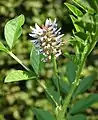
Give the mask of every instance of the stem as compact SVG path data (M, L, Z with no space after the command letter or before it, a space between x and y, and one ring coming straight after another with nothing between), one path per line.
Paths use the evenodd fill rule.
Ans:
M50 93L47 89L47 87L38 80L37 81L40 85L46 92L54 103L56 107L60 106L58 104Z
M79 66L77 71L75 80L71 86L71 88L68 94L68 95L64 101L64 103L58 115L58 119L56 120L67 120L67 118L65 119L64 117L67 111L67 109L69 105L70 101L74 91L79 83L80 82L79 78L83 67L86 59L86 53L83 53L81 57L80 65Z
M60 97L60 80L59 82L60 79L58 73L57 65L56 60L56 58L53 54L53 60L54 72L57 78L57 89ZM60 104L61 102L61 97L59 100Z
M47 87L38 80L37 81L40 85L45 91L48 95L55 105L56 107L55 111L56 117L57 119L58 111L60 107L59 105L51 94L47 89Z
M30 69L25 66L19 58L16 57L18 56L16 56L10 51L7 53L13 58L20 64L21 64L23 68L24 68L28 71L30 71Z

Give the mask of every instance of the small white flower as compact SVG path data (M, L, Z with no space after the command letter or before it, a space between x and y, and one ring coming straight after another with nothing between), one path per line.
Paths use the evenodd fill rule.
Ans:
M35 23L35 28L29 27L32 29L32 33L28 35L31 35L29 36L33 37L32 43L33 42L36 48L38 48L38 53L43 54L45 57L44 61L46 61L51 60L51 56L52 54L56 56L57 58L60 54L61 56L61 47L63 43L61 37L62 39L63 34L60 33L61 28L58 29L57 27L56 18L52 23L51 19L46 19L45 25L42 25L41 27L36 24Z

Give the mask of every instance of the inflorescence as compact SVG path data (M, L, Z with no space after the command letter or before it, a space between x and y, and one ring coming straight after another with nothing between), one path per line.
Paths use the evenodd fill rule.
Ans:
M38 54L43 54L45 57L45 59L43 60L47 61L51 60L51 55L53 55L57 58L60 54L61 56L61 47L63 43L61 37L62 39L63 33L62 35L60 31L61 29L60 27L58 30L56 20L56 18L52 23L51 19L46 19L45 25L42 25L41 27L36 24L35 23L35 28L29 27L32 29L32 33L30 34L29 35L33 37L32 43L33 42L38 51Z

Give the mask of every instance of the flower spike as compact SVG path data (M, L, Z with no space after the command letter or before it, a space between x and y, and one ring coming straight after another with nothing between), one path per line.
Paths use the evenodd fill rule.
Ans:
M43 54L45 57L44 61L48 61L51 60L51 55L54 55L56 58L60 56L61 54L61 47L63 43L61 37L62 39L63 34L60 33L61 28L58 29L57 27L56 18L52 23L51 19L46 19L45 25L40 26L42 27L38 26L37 22L35 25L35 28L31 27L30 27L32 31L32 32L33 33L29 34L33 39L32 41L37 49L38 49L38 53L41 54Z

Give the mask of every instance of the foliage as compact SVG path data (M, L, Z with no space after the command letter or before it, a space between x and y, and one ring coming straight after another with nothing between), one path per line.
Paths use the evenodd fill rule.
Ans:
M17 68L8 73L5 79L5 82L10 82L14 81L27 80L27 81L13 83L6 85L8 84L1 85L1 104L3 104L0 109L4 108L3 109L0 115L1 119L23 119L28 120L33 118L33 111L38 120L44 119L46 120L46 118L55 120L57 116L57 120L62 119L63 119L65 112L66 114L66 119L70 120L73 119L79 119L84 120L87 118L81 113L95 102L97 102L98 100L97 94L88 95L86 98L77 101L77 97L83 93L91 87L94 78L91 74L89 77L80 77L81 72L88 55L89 55L95 46L97 41L98 33L97 34L98 23L97 25L98 20L97 17L98 9L96 5L97 1L95 0L94 2L86 1L87 6L80 0L73 0L73 4L67 3L66 2L66 6L70 9L73 14L73 15L70 16L72 20L75 30L73 31L73 35L70 41L71 48L72 47L74 47L74 54L70 54L64 51L63 50L64 55L71 59L71 63L70 61L65 67L65 62L62 66L58 60L58 71L57 68L55 58L52 59L54 59L53 64L51 63L46 63L44 67L49 67L53 69L53 67L55 71L51 70L54 75L54 76L50 75L50 81L40 80L39 79L42 75L46 73L45 70L47 69L42 69L43 67L42 62L40 58L41 57L36 54L36 51L33 45L33 48L31 49L32 46L28 45L30 48L28 52L32 51L30 57L31 67L29 63L29 68L25 66L23 62L17 57L13 54L14 49L13 48L18 46L19 42L16 41L20 38L22 26L24 23L24 17L25 16L21 15L7 22L5 26L5 37L7 44L2 42L0 42L0 50L3 51L15 59L25 70L18 70L22 67ZM33 5L34 9L33 10L34 17L39 16L40 20L38 20L39 25L44 19L45 19L47 10L44 12L40 11L42 7L44 4L44 0L42 1L32 1L32 2L28 0L29 1L24 1L23 6L26 4L25 9L30 12ZM49 101L50 101L51 105L50 110L51 112L37 108L34 108L32 111L33 106L37 106L41 107L41 103L43 108L44 105L41 102L41 100L35 102L34 99L37 100L40 99L38 93L43 93L44 90L45 92ZM61 19L64 15L59 16L59 14L53 14L53 10L52 13L49 17L55 17L55 15ZM15 7L14 9L23 1L16 1L16 6L15 5L11 8ZM24 32L23 30L23 38L25 41L27 37L24 38L24 36L28 31ZM44 103L46 102L48 106L48 110L50 105L49 103L45 98ZM29 24L31 24L29 16L28 18L27 16L26 21L27 23L29 20ZM7 106L9 105L8 110L7 110L3 107L2 106ZM44 75L44 79L49 79L48 77ZM53 1L49 3L51 3L52 6L54 3L54 1ZM37 20L33 18L33 23ZM38 14L37 12L38 8L40 12ZM4 104L3 98L6 102L6 104ZM74 106L73 104L74 100L76 102ZM4 1L0 2L4 5ZM15 1L11 1L11 5ZM64 65L64 69L63 72L61 72L63 68ZM69 110L67 112L67 108L68 106ZM66 100L64 97L67 95ZM4 96L2 96L2 93L4 93ZM42 97L44 97L44 94L42 94ZM65 71L64 73L65 69L66 67L66 73ZM29 80L31 79L36 79L34 80ZM56 7L56 3L54 6ZM50 11L53 9L49 9ZM86 81L85 83L84 85L84 81ZM21 85L19 84L23 84L23 86ZM33 100L32 98L33 96L34 98ZM46 3L50 1L45 2ZM63 11L63 9L60 10ZM15 53L17 53L16 50ZM35 2L36 4L33 3ZM11 31L13 32L8 32ZM37 59L32 59L35 58ZM59 72L59 77L58 75ZM70 106L69 104L70 101Z
M67 14L67 11L64 6L63 1L45 0L0 0L0 49L2 48L3 51L8 52L6 48L8 48L7 44L5 42L4 33L4 29L5 23L6 23L13 18L16 17L21 14L24 14L25 18L25 23L23 26L22 32L22 36L20 36L18 41L16 41L15 45L12 50L13 50L13 53L21 59L23 63L32 68L30 64L29 58L32 45L29 41L31 39L28 35L30 30L30 26L33 26L36 21L39 25L43 23L45 23L44 22L46 18L50 18L54 19L55 17L59 21L59 25L64 26L64 24L69 25L67 24L71 25L70 24ZM4 85L4 80L5 76L9 73L14 72L14 69L19 69L23 71L23 67L16 62L15 60L4 53L0 51L0 100L0 119L3 120L9 119L18 120L16 119L32 120L34 117L31 107L32 106L37 106L39 107L44 106L45 109L47 109L51 110L51 107L48 101L45 99L43 90L38 83L35 82L35 80L24 81L5 84ZM51 79L53 71L51 69L51 65L46 64L46 69L42 70L41 76L42 76L41 80L43 83L43 78L47 79ZM65 28L67 32L72 28L68 29L67 31L65 27L63 27L63 32Z

